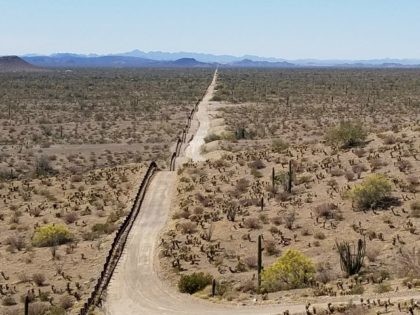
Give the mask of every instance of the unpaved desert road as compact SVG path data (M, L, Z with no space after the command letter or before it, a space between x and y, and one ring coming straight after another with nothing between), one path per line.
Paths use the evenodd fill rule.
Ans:
M188 145L185 150L185 157L193 160L194 161L204 161L205 159L201 153L201 146L205 143L204 138L207 136L210 125L210 119L208 113L208 108L210 100L213 96L217 78L217 69L211 83L207 90L205 95L199 105L196 113L194 119L198 120L199 126L193 138Z
M159 233L165 225L170 209L171 197L175 186L176 172L160 171L153 178L148 189L139 214L130 233L124 252L115 271L108 289L104 309L106 315L164 315L168 314L179 315L247 315L256 314L267 315L282 314L285 310L289 310L291 314L305 313L305 305L301 304L285 305L287 304L255 305L248 306L225 304L214 304L185 294L181 294L160 280L155 268L157 258ZM200 153L200 147L203 143L208 130L209 120L207 113L207 108L213 93L217 72L195 117L200 120L200 126L194 138L190 143L185 152L186 157L196 161L204 159ZM348 297L326 298L321 302L312 305L326 307L326 302L339 303L346 303L352 298L356 302L361 298L356 296ZM412 293L411 298L420 299L420 293ZM395 293L391 293L392 300L400 300Z

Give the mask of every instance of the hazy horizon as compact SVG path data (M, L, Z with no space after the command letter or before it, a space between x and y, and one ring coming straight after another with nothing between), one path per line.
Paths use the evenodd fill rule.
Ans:
M302 59L341 60L398 59L420 59L420 2L413 0L394 1L386 0L372 0L368 2L360 0L341 2L330 0L287 0L281 1L267 0L262 2L233 0L229 1L217 0L210 2L187 0L172 1L166 0L148 1L139 3L133 0L115 2L94 0L75 4L69 0L8 1L0 0L0 9L3 13L0 26L10 31L0 33L0 55L50 54L64 52L83 54L115 54L138 49L144 51L187 52L237 56L252 55L293 60Z

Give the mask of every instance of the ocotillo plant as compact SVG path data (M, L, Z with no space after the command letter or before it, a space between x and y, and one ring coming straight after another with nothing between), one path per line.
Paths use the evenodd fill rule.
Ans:
M259 235L258 238L258 257L257 261L258 265L257 269L258 275L258 292L260 292L261 282L261 273L263 268L262 265L262 253L263 249L262 244L262 239L263 239L262 235Z
M351 245L348 241L344 241L340 243L336 242L337 250L340 256L341 269L346 272L348 276L353 275L359 272L362 266L365 255L366 249L366 244L365 240L359 239L357 245L357 249L353 244L353 251Z
M289 163L288 180L288 184L287 189L288 193L291 193L292 189L293 175L292 166L292 162L290 159Z

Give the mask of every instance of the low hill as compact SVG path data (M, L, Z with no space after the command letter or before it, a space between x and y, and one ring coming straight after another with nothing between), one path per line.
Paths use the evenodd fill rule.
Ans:
M18 57L19 56L2 56L4 57L0 57L0 72L21 72L38 71L43 70L39 68Z

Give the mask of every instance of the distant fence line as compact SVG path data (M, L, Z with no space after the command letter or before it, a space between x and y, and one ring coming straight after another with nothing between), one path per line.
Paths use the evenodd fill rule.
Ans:
M198 105L200 104L207 92L207 90L206 90L202 97L196 102L193 108L189 114L187 118L187 122L185 128L184 128L180 137L178 137L177 143L174 151L171 156L170 165L170 169L171 171L175 171L176 165L176 158L179 157L182 146L182 144L186 143L186 138L188 133L191 126L191 122L195 113L198 109Z

